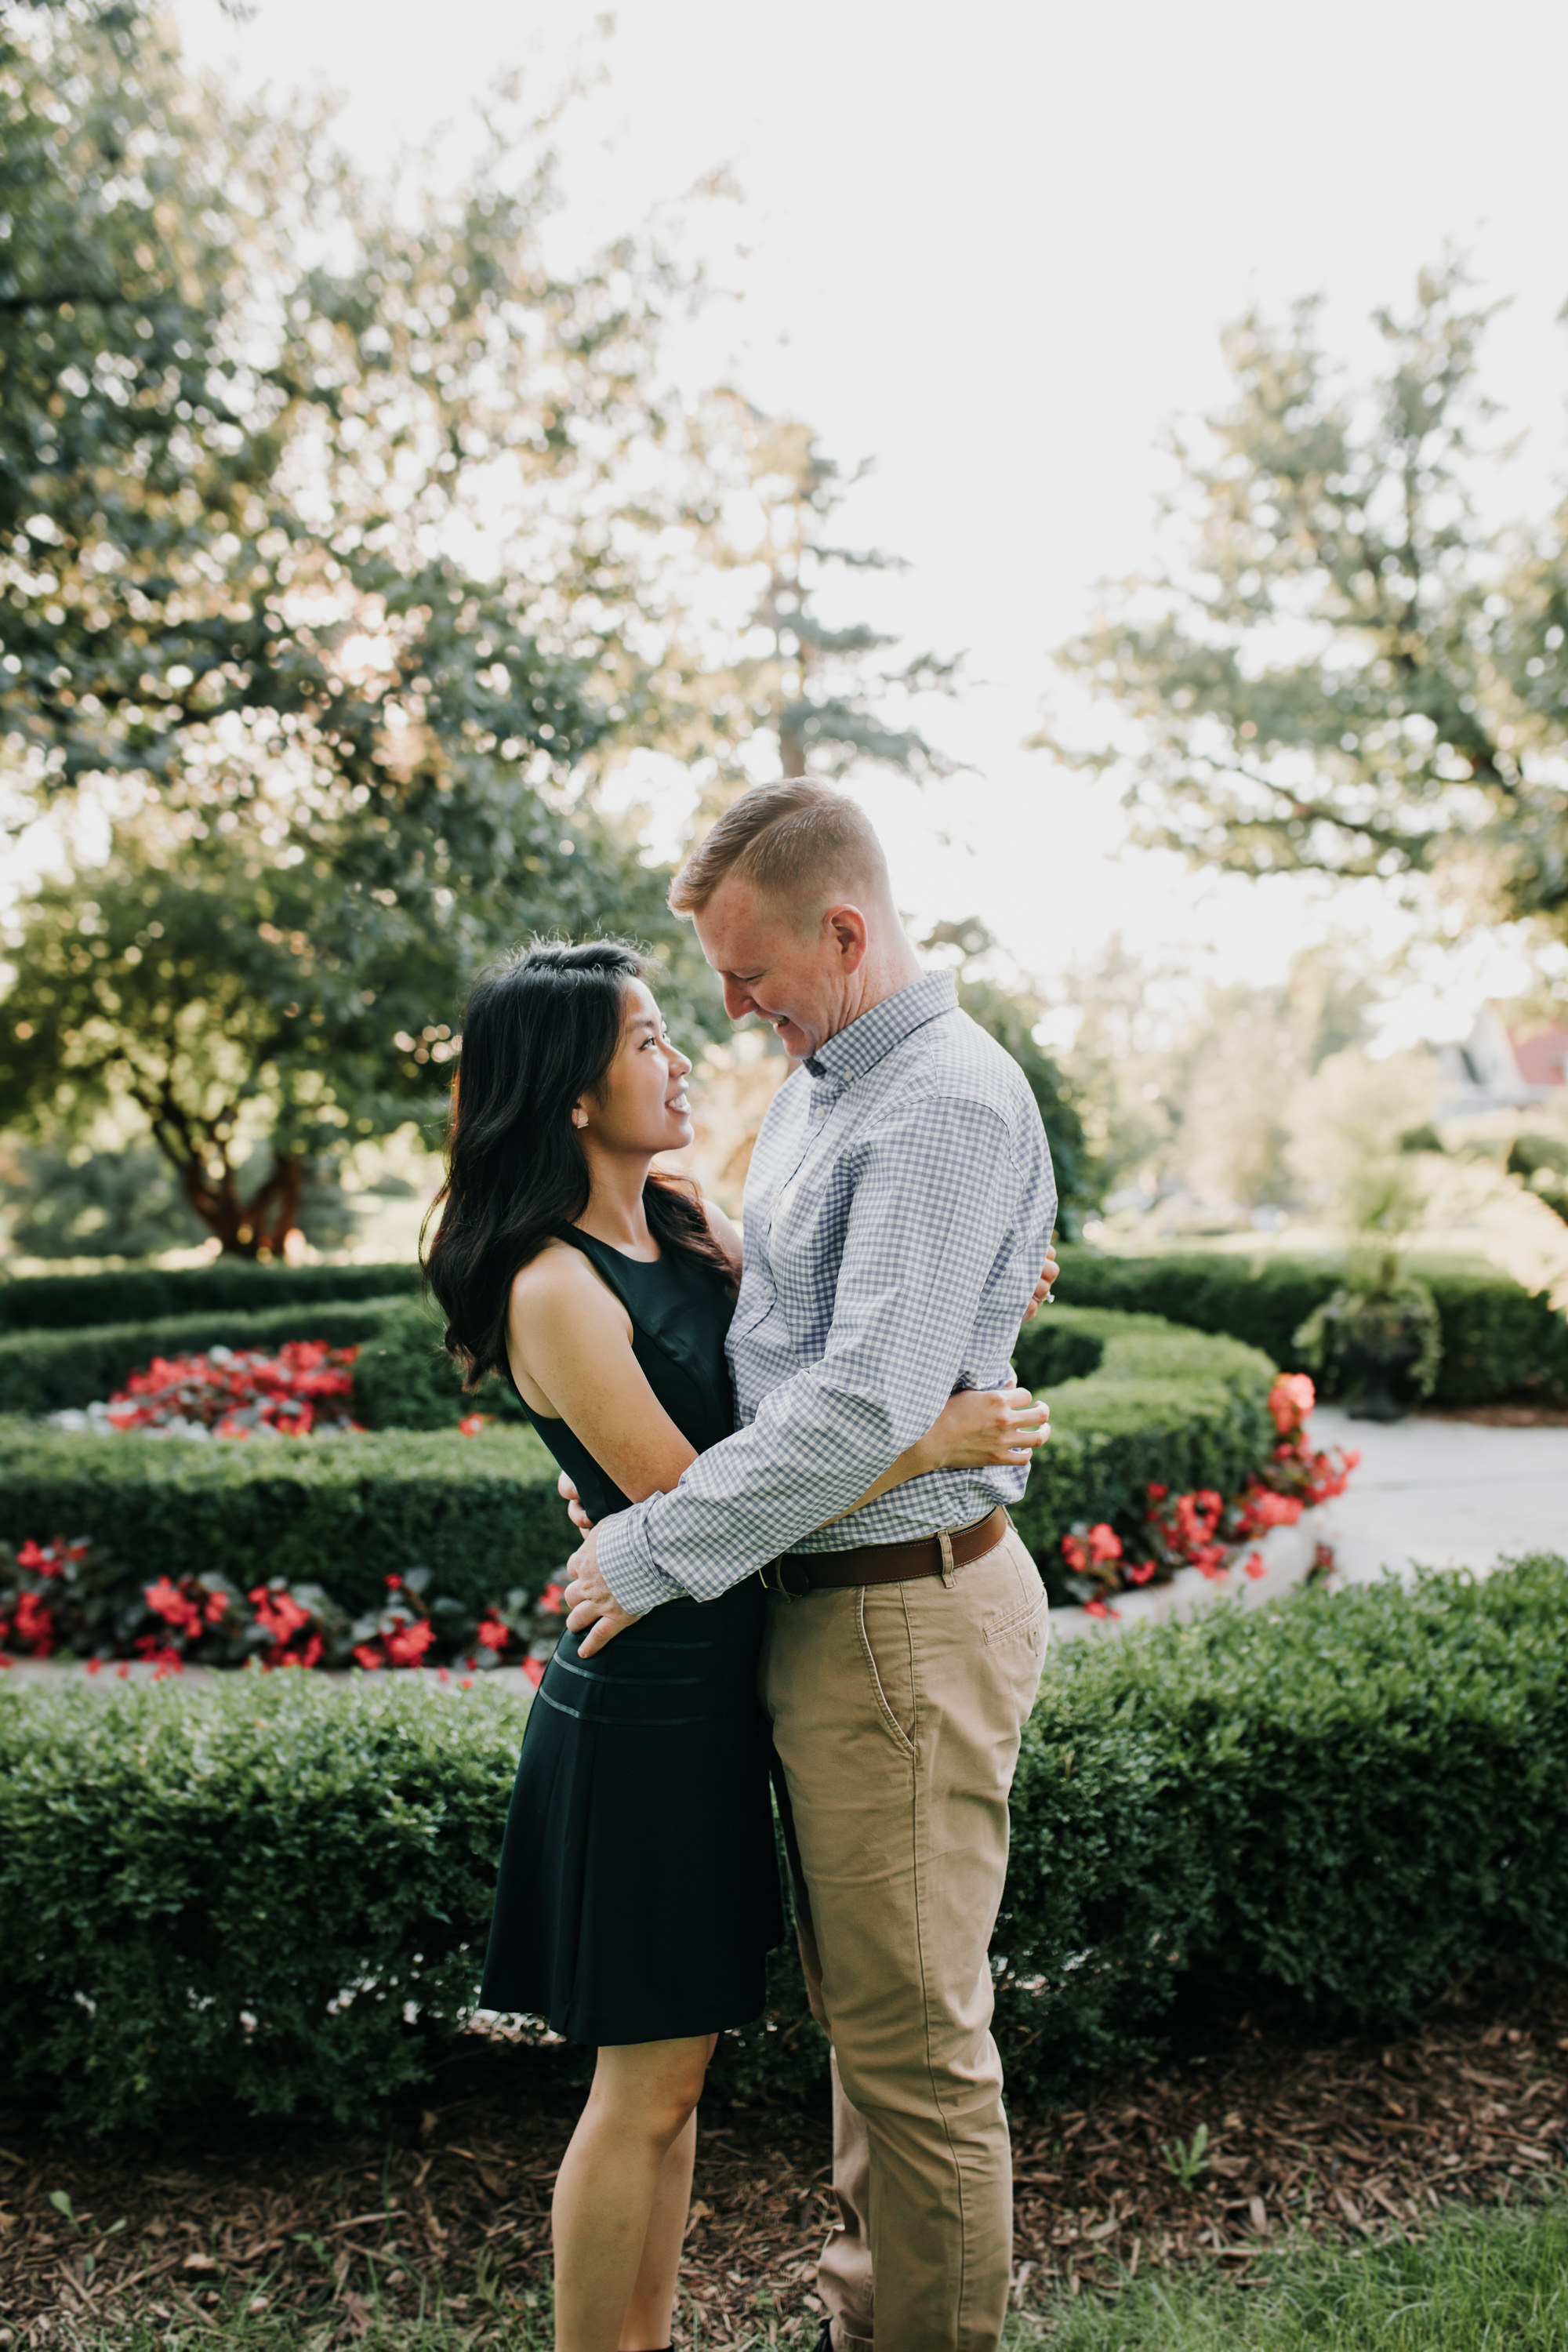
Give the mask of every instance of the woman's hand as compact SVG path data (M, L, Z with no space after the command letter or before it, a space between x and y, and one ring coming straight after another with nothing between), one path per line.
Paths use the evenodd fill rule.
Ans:
M1053 1287L1059 1276L1060 1268L1055 1255L1054 1241L1048 1245L1046 1262L1029 1304L1026 1309L1022 1320L1026 1323L1032 1319L1041 1305L1051 1303Z
M583 1508L575 1484L565 1471L561 1471L557 1482L558 1492L567 1504L568 1515L571 1523L583 1533L591 1532L594 1524Z
M1003 1390L962 1391L952 1396L921 1444L929 1453L929 1468L967 1468L1027 1465L1036 1450L1049 1440L1049 1405L1034 1400L1029 1391L1016 1387Z

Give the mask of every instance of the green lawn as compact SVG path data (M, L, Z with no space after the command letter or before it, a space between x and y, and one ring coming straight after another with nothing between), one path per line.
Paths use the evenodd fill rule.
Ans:
M1299 2245L1263 2259L1248 2287L1208 2273L1163 2274L1123 2285L1105 2297L1058 2298L1010 2322L1004 2352L1568 2352L1568 2208L1557 2205L1511 2212L1451 2213L1420 2242L1398 2241L1353 2249ZM82 2352L193 2352L216 2346L233 2352L321 2352L353 2340L368 2352L549 2351L552 2339L546 2299L521 2309L505 2295L489 2295L481 2291L430 2308L421 2320L384 2315L365 2304L328 2310L317 2323L238 2305L145 2319L75 2334ZM805 2347L815 2337L815 2322L796 2304L787 2315L759 2309L744 2332L708 2328L692 2310L677 2335L689 2352L737 2344L752 2352L773 2347Z
M1277 2256L1256 2286L1167 2275L1122 2288L1109 2303L1080 2302L1045 2330L1052 2352L1563 2352L1568 2346L1568 2208L1449 2217L1422 2242L1392 2242L1358 2250L1303 2248Z

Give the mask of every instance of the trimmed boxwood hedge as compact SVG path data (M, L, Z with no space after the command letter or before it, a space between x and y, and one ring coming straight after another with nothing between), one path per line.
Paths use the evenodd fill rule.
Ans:
M371 1606L386 1573L428 1565L440 1592L478 1607L517 1584L536 1593L573 1547L551 1460L538 1438L520 1424L461 1439L452 1427L464 1403L426 1309L414 1299L310 1310L296 1330L290 1308L225 1326L234 1345L295 1335L363 1339L355 1373L355 1409L379 1435L241 1444L68 1433L15 1420L0 1427L0 1540L93 1536L121 1557L136 1580L217 1567L241 1584L275 1574L315 1582L353 1613ZM1274 1437L1265 1405L1274 1370L1256 1350L1147 1318L1060 1307L1025 1329L1016 1355L1021 1377L1051 1396L1054 1434L1013 1517L1038 1560L1057 1560L1061 1537L1079 1519L1136 1522L1148 1482L1236 1490L1268 1455ZM134 1334L132 1360L147 1361L154 1328L167 1344L210 1344L215 1327L185 1318L181 1324L0 1339L0 1396L19 1345L66 1402L104 1393ZM492 1381L483 1393L484 1409L521 1418L509 1390Z
M81 1328L112 1322L146 1321L222 1309L246 1313L307 1301L384 1297L418 1288L420 1269L411 1260L368 1265L289 1266L221 1258L201 1266L175 1269L140 1267L87 1274L33 1276L0 1283L0 1330Z
M1061 1297L1073 1305L1152 1313L1205 1331L1227 1333L1262 1349L1282 1369L1299 1368L1293 1335L1302 1322L1344 1279L1344 1266L1339 1260L1268 1257L1258 1262L1229 1253L1187 1253L1132 1257L1110 1256L1080 1244L1061 1246ZM1568 1396L1568 1317L1552 1307L1548 1297L1497 1275L1416 1262L1411 1267L1433 1292L1442 1326L1443 1355L1432 1402L1465 1407L1510 1398Z
M399 1430L350 1436L242 1443L71 1434L15 1421L0 1423L0 1537L9 1541L89 1537L120 1558L139 1580L220 1570L241 1586L276 1576L319 1584L353 1615L381 1604L386 1575L428 1566L436 1591L477 1610L517 1586L531 1600L577 1545L555 1486L556 1466L531 1429L496 1427L474 1435Z
M1272 1985L1385 2025L1409 2021L1459 1972L1503 1954L1539 1966L1568 1959L1568 1561L1537 1557L1480 1582L1453 1572L1245 1612L1221 1604L1197 1621L1052 1654L1025 1739L1014 1796L1012 1861L992 1959L998 1981L996 2028L1015 2102L1059 2094L1085 2066L1157 2052L1178 1991L1194 1981L1244 2007ZM416 2084L469 2013L482 1955L522 1708L501 1696L247 1673L219 1685L0 1689L0 1915L7 1924L0 1991L0 2068L12 2093L46 2098L64 2125L99 2131L221 2094L258 2113L310 2109L365 2117L389 2092ZM751 2093L797 2090L820 2079L824 2059L791 1955L775 1956L769 2016L724 2046L723 2074Z
M1022 1381L1048 1396L1052 1413L1052 1441L1035 1460L1023 1501L1012 1508L1014 1521L1038 1562L1058 1560L1060 1539L1076 1522L1106 1520L1130 1532L1143 1515L1147 1485L1157 1482L1182 1492L1207 1486L1233 1495L1269 1456L1277 1436L1266 1405L1276 1368L1262 1353L1230 1339L1203 1335L1152 1317L1056 1306L1023 1328L1014 1358Z
M106 1399L155 1357L200 1352L220 1344L235 1349L274 1349L289 1340L323 1339L334 1347L358 1346L362 1354L354 1368L354 1417L369 1428L450 1428L477 1402L488 1412L521 1419L521 1410L509 1385L491 1380L479 1398L465 1398L457 1369L442 1349L439 1315L416 1296L297 1302L247 1314L220 1308L151 1322L130 1322L71 1329L10 1332L0 1337L0 1413L43 1414Z

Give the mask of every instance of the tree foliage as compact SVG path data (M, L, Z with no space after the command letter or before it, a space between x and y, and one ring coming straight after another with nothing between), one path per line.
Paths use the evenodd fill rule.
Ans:
M865 468L847 477L805 423L765 415L733 394L714 396L692 423L699 480L685 510L699 554L718 578L732 578L743 599L690 682L689 750L710 766L702 814L710 818L763 775L845 777L864 762L921 780L951 772L954 764L915 724L918 698L954 691L958 657L901 654L895 637L864 621L831 624L821 607L836 573L901 570L902 560L883 551L838 545L833 519Z
M655 352L674 273L658 255L623 245L566 275L547 265L542 228L555 198L547 155L502 109L468 184L449 197L361 188L313 121L235 106L184 73L165 29L131 11L13 10L0 53L0 191L13 226L0 281L0 706L8 780L22 817L44 805L111 823L107 859L80 854L19 911L7 949L16 973L0 1025L0 1119L73 1129L111 1099L138 1104L204 1222L229 1250L276 1249L298 1213L302 1184L350 1142L438 1108L431 1082L475 966L530 930L619 929L679 946L656 877L593 804L594 765L619 738L656 723L661 614L629 485L641 450L665 425ZM273 1155L257 1194L241 1197L238 1163L263 1135Z
M1409 315L1376 314L1387 361L1373 383L1347 390L1319 345L1315 302L1300 303L1283 331L1251 312L1225 338L1237 398L1211 425L1205 447L1178 446L1180 565L1161 579L1129 583L1097 625L1059 657L1134 720L1135 749L1074 753L1048 731L1040 740L1081 765L1121 771L1148 837L1247 875L1306 868L1342 877L1426 875L1462 855L1489 912L1541 917L1568 931L1568 507L1534 530L1502 538L1479 524L1472 497L1489 409L1477 381L1486 312L1468 300L1463 272L1452 265L1422 274Z

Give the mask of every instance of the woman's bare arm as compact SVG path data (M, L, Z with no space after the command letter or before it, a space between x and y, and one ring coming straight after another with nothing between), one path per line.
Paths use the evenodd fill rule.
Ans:
M532 1412L564 1421L613 1483L633 1502L674 1488L697 1452L665 1412L634 1356L630 1317L583 1255L567 1244L549 1244L513 1281L508 1324L509 1354L517 1382Z

